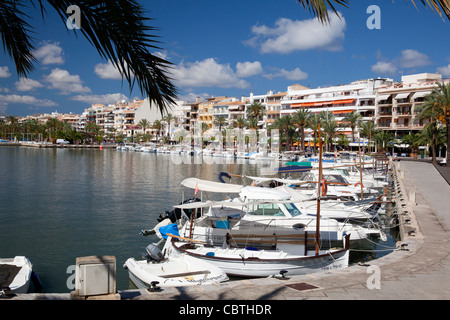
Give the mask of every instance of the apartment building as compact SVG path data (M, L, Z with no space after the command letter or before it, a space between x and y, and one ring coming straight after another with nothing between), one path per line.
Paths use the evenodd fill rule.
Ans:
M424 101L424 97L432 92L437 86L436 82L442 82L442 74L424 73L402 76L402 81L385 87L381 87L377 90L376 105L376 124L379 129L391 131L396 137L400 138L405 135L413 132L417 132L425 126L426 122L417 118L418 108Z
M308 110L312 113L317 113L325 112L333 114L338 123L342 123L343 118L349 113L354 112L361 114L363 121L372 121L375 119L376 107L376 97L378 88L393 84L393 79L379 79L371 79L355 81L348 84L326 87L320 87L312 89L299 85L289 86L286 96L281 101L281 107L280 116L289 115L294 115L300 108L304 108ZM351 135L351 128L342 127L337 130L342 134Z

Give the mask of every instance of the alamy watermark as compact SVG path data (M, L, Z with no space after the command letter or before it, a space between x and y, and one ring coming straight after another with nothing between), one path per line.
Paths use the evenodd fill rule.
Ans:
M72 30L75 29L81 29L81 12L80 8L76 5L72 5L67 8L66 13L70 15L66 21L66 24L67 28Z
M381 10L379 6L375 5L371 5L367 8L366 12L367 14L371 14L368 18L366 22L366 25L369 30L377 29L381 29Z

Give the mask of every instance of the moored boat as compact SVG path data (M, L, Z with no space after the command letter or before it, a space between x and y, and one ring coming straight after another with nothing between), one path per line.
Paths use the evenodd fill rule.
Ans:
M32 265L30 261L27 257L23 256L16 256L13 258L6 258L0 259L0 293L27 293L29 288L30 282L32 275Z
M138 288L169 287L205 285L223 282L228 280L226 273L217 267L205 261L200 261L184 254L163 255L156 245L149 245L147 248L147 253L144 260L137 260L133 258L129 258L124 264L124 268L128 269L130 279ZM170 244L170 241L166 241L166 246Z

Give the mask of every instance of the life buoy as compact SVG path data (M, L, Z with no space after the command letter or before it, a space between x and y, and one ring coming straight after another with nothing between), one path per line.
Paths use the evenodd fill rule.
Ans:
M325 196L327 193L327 184L325 179L322 179L322 196Z
M357 185L361 185L363 189L364 187L364 186L361 182L357 182L357 184L356 182L354 186L356 187Z

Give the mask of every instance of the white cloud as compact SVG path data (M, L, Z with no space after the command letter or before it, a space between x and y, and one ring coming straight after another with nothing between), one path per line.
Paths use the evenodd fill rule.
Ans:
M58 106L58 104L50 100L46 99L38 99L35 97L27 95L22 95L24 96L12 94L10 95L0 95L0 100L4 103L14 103L25 104L43 107L51 107Z
M7 78L11 76L11 73L9 71L9 67L7 66L3 66L1 67L0 68L0 78Z
M271 73L265 74L264 77L271 79L278 77L287 78L285 79L292 80L296 80L298 81L303 80L308 78L308 74L300 69L299 68L295 68L294 70L289 71L283 68L278 71L273 73Z
M38 81L32 79L26 78L21 78L20 80L15 83L16 89L19 91L29 91L34 90L34 89L43 87L43 85Z
M71 75L67 70L63 70L58 68L54 68L48 76L44 76L44 80L49 83L51 89L56 89L60 90L62 94L77 93L89 93L92 91L88 87L84 87L80 78L78 75Z
M113 104L118 101L124 100L128 100L128 98L124 95L120 93L113 93L115 94L95 95L78 95L73 97L72 100L84 102L90 104L94 104L98 103L105 104Z
M431 64L431 62L428 56L416 50L410 49L406 49L401 52L400 65L401 67L406 68L410 68L421 67L426 66Z
M396 73L397 69L397 68L394 63L390 62L378 61L376 64L371 67L371 70L376 73L383 74L387 74L392 75Z
M102 64L104 63L100 63L96 65L94 70L95 72L100 78L105 79L122 79L122 77L118 69L114 66L110 60L108 60L108 63Z
M253 76L259 74L263 72L262 64L258 61L254 61L256 62L238 62L236 65L236 72L239 77L248 77Z
M183 87L215 87L228 88L232 87L241 88L247 88L249 84L244 80L240 79L228 64L219 64L214 58L208 58L202 61L197 61L193 63L188 63L185 65L182 61L178 66L172 70L172 76L177 85Z
M346 22L342 15L339 12L340 18L335 14L330 13L330 24L322 24L317 18L306 20L293 20L286 18L281 18L276 21L274 29L263 25L264 26L253 26L252 31L255 36L244 43L250 44L248 45L259 47L262 53L277 53L286 54L294 51L298 51L316 49L322 49L330 51L337 51L342 50L342 42L345 36Z
M58 42L53 43L51 42L42 42L43 46L38 49L34 52L35 57L39 60L40 60L42 64L46 65L51 64L63 64L64 60L62 56L63 52L63 50L60 46Z
M439 67L438 66L437 71L443 75L445 77L450 77L450 64L446 65L448 66Z

